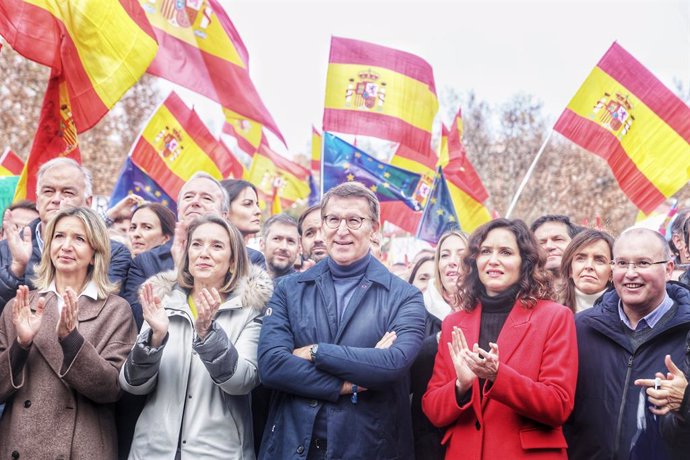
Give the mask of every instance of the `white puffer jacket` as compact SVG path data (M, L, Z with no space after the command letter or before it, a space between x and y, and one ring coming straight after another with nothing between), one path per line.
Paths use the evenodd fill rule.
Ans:
M165 272L150 279L169 317L169 336L158 349L150 347L150 327L145 323L134 347L121 371L119 380L123 390L133 394L148 395L146 404L137 422L129 459L174 459L179 442L182 459L254 459L250 398L250 391L259 384L257 365L257 348L264 309L272 294L273 284L269 276L258 267L252 265L250 273L220 307L213 324L213 329L201 343L194 332L193 319L187 300L187 293L175 283L175 272Z

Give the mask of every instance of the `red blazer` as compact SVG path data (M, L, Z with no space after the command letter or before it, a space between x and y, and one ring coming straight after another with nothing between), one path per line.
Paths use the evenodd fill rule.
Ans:
M448 443L446 459L513 459L518 458L565 459L567 445L561 428L573 409L578 366L576 336L573 315L569 309L552 301L541 300L530 310L516 302L498 336L499 358L500 363L494 385L485 385L483 398L480 398L479 382L476 378L472 387L471 401L461 407L456 403L455 390L456 376L447 346L454 326L461 328L470 347L479 340L481 304L471 312L461 311L449 315L444 321L433 373L422 402L424 412L435 426L448 427L442 443Z

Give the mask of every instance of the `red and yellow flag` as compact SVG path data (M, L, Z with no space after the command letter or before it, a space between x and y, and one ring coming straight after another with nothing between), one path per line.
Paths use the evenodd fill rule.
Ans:
M0 176L19 176L23 169L24 165L24 161L15 153L8 147L7 147L0 158Z
M311 156L311 167L312 173L320 177L321 167L322 141L322 135L313 125L312 128Z
M280 197L281 209L288 207L296 201L308 198L310 193L309 179L310 173L308 169L280 155L274 151L264 141L252 159L252 163L244 178L256 186L261 198L267 202L271 201L273 210L278 209L278 204L274 199Z
M431 152L431 139L432 125L438 106L432 68L426 61L409 53L357 40L332 37L327 78L323 130L351 134L372 136L400 143L417 152L427 153Z
M39 119L38 126L29 155L21 173L15 192L14 201L25 199L36 200L36 181L38 170L42 164L58 156L69 157L81 163L80 151L78 147L77 132L68 94L68 86L63 77L53 69L50 76Z
M255 121L250 120L235 112L224 108L223 110L226 120L223 127L223 132L234 137L238 143L238 147L244 152L250 156L254 155L263 141L264 136L261 124Z
M228 149L215 139L193 109L188 108L174 91L159 107L147 124L134 146L130 155L133 162L161 187L170 197L177 198L181 188L188 179L198 171L205 171L219 180L230 176L237 177L237 161Z
M282 135L272 117L263 103L249 75L249 59L247 51L235 27L217 0L196 0L192 1L162 0L156 1L140 0L153 27L161 48L147 72L166 79L205 96L244 118L264 126L273 132L284 142ZM232 117L228 120L232 125Z
M614 43L592 71L555 124L554 129L580 146L604 158L608 163L621 188L636 206L644 212L649 213L688 182L690 178L690 108L667 88L648 70L618 44Z
M483 204L489 196L479 176L467 157L465 148L462 142L462 132L463 128L461 114L459 110L453 121L452 129L448 129L444 124L442 128L442 135L440 159L440 163L446 183L461 229L466 232L471 233L479 226L491 220L491 215L489 211Z
M158 48L150 26L142 9L136 0L72 0L68 1L50 0L3 0L0 9L0 33L15 50L29 59L50 67L55 70L54 76L62 77L71 105L71 113L78 133L84 132L96 124L146 70Z

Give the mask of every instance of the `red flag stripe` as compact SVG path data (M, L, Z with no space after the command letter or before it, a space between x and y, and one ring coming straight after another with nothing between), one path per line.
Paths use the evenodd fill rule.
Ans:
M381 221L387 221L412 234L416 234L419 223L422 216L422 211L414 211L404 203L399 201L393 202L380 202Z
M225 122L222 131L227 134L233 136L236 140L240 149L244 152L251 156L255 154L258 147L254 147L247 139L237 133L234 126L231 123Z
M581 117L567 108L556 123L554 129L574 141L581 139L582 143L576 141L581 147L598 155L606 160L610 166L623 191L639 209L646 213L650 213L659 205L664 202L666 198L657 188L637 167L620 144L619 140L607 130L596 123ZM577 133L574 127L578 127Z
M357 112L356 118L352 116L352 110L330 109L325 109L323 122L324 126L335 126L348 128L346 132L355 132L361 135L377 137L383 139L395 138L397 142L419 151L421 155L432 156L436 155L431 150L431 133L416 127L399 118L363 111ZM402 136L397 135L402 131Z
M172 198L176 200L185 181L174 173L167 167L165 162L159 160L159 156L155 148L148 143L143 137L140 137L131 155L131 159L137 166L145 171L148 176L155 180L162 189Z
M688 107L636 59L615 42L596 66L601 69L631 92L683 138L690 143L690 119L687 115Z
M409 53L371 43L339 37L332 37L329 63L350 64L355 64L371 66L374 61L377 67L386 68L427 84L432 91L436 93L432 68L428 63L419 57Z
M15 175L20 175L22 171L24 166L24 162L12 151L8 149L2 159L1 165L11 173Z
M285 143L284 139L274 120L261 100L246 70L231 63L201 50L162 31L158 31L157 38L160 46L158 53L147 71L151 74L168 79L185 87L190 88L249 119L260 121ZM217 91L215 87L210 81L216 81L225 88L234 88L243 94L239 98L235 92L223 91ZM178 58L179 54L187 57L183 63ZM251 91L243 90L250 87ZM175 76L174 80L169 77Z

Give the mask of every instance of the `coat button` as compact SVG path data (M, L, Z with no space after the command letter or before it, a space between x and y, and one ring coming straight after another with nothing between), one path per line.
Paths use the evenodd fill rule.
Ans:
M18 459L20 456L19 452L15 450L11 453L11 457L14 459Z
M300 445L297 449L296 452L301 455L304 451L304 446Z
M481 426L480 422L477 420L475 424L476 430L480 430Z
M27 408L31 407L31 403L32 404L30 400L26 400L24 403L24 407Z
M318 401L316 400L311 400L309 404L312 407L316 407L318 405Z

